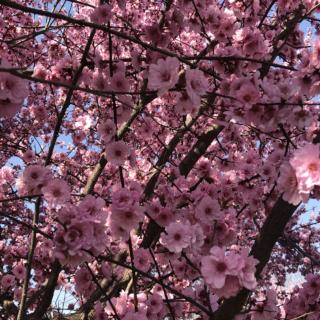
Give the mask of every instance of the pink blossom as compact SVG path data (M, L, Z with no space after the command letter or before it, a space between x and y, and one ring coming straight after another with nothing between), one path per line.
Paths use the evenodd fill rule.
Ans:
M123 290L122 290L117 298L113 298L112 301L117 311L118 315L122 317L122 319L124 315L128 310L128 293ZM107 306L105 309L109 315L114 315L113 309L109 306L111 305L107 305ZM132 307L131 310L133 309Z
M43 195L45 200L49 203L50 206L54 206L61 205L69 201L70 197L70 192L71 190L69 186L64 180L58 179L52 179L54 180L50 180L46 186L42 188Z
M190 225L186 224L184 224L181 222L173 222L168 225L165 230L166 230L166 234L162 234L160 241L162 245L164 245L168 250L172 252L179 253L184 249L190 246L191 242L191 232Z
M28 163L33 161L35 158L35 154L30 148L29 150L25 150L27 151L23 154L23 160Z
M81 142L85 139L86 135L84 131L77 131L73 133L72 139L74 144L78 146L78 145L82 143Z
M121 10L125 10L126 6L126 4L127 0L117 0L117 3L119 7Z
M30 165L24 170L22 175L17 179L17 187L19 191L20 194L28 194L32 195L39 194L41 193L41 189L47 184L49 179L51 175L49 169L45 168L44 166L38 165Z
M41 63L37 63L34 68L33 71L33 77L38 78L40 78L45 79L47 75L48 71Z
M67 249L70 255L76 254L78 250L82 247L89 247L93 236L93 226L89 226L84 222L80 222L76 223L73 223L68 229L67 227L67 231L63 233L63 239L65 243Z
M153 294L149 296L147 302L148 308L148 312L155 314L159 313L162 309L164 305L163 302L161 295L157 294L158 293L153 293Z
M200 250L204 243L205 237L205 235L203 229L200 225L201 224L195 223L197 224L192 225L192 233L191 244L191 248L196 251L199 250Z
M118 211L125 210L129 208L135 203L135 199L133 197L132 193L126 188L122 188L112 193L112 211Z
M123 225L123 224L118 221L112 220L108 223L108 225L110 228L112 236L113 237L116 239L121 239L127 241L129 238L130 233L129 232Z
M202 258L201 263L201 270L202 274L205 279L206 283L207 283L216 289L221 289L225 284L226 278L230 271L229 270L230 266L230 262L225 253L225 249L218 247L213 247L210 251L210 256L206 256Z
M108 144L106 148L106 154L108 161L112 164L116 166L120 166L124 164L124 163L127 159L129 155L129 149L125 142L121 141L116 141Z
M143 191L142 185L139 182L135 181L129 181L127 187L131 194L133 201L139 201L141 195Z
M163 207L157 202L152 202L148 204L145 207L146 212L160 225L164 227L165 226L172 222L174 217L173 213L169 208Z
M145 208L145 211L153 218L155 218L161 211L162 207L159 201L154 199L154 200L147 203L144 208Z
M126 77L124 72L119 71L114 74L111 79L110 89L116 92L128 92L130 87L129 88L129 83Z
M106 246L106 228L104 216L92 216L92 214L99 214L95 211L103 204L99 204L100 201L97 198L98 203L96 203L94 208L91 207L93 201L92 198L88 198L81 204L82 210L72 205L67 205L59 211L58 221L60 222L55 233L54 239L55 251L55 256L59 259L62 264L66 264L75 265L84 261L88 261L90 257L87 252L89 250L92 254L96 255L102 252Z
M170 222L171 223L174 218L173 212L168 208L162 208L160 212L156 217L155 215L155 219L159 225L163 226L167 226Z
M285 163L281 165L280 170L280 176L277 183L279 190L284 193L283 194L282 196L284 200L295 205L297 205L303 200L299 192L298 188L298 184L295 172L294 170L289 163Z
M78 212L79 212L78 208L76 206L69 204L67 204L61 208L58 212L59 216L59 221L61 224L68 225L72 224L74 222L78 222L79 220L79 216Z
M180 115L186 115L193 112L195 110L197 110L200 105L200 97L195 97L194 95L194 100L191 100L186 91L181 93L179 91L177 94L176 92L177 102L175 108L176 112Z
M166 46L166 44L168 37L166 37L166 35L162 33L159 27L158 23L153 23L155 24L145 26L144 30L145 32L145 39L148 41L150 41L157 44L159 46Z
M295 171L296 176L298 185L298 189L301 194L305 194L306 198L314 186L320 184L320 154L319 145L309 143L295 151L292 158L290 160L291 165Z
M150 65L149 70L148 85L149 89L154 90L158 90L158 94L159 96L166 92L175 86L178 80L179 76L179 60L174 57L167 57L165 60L159 59L156 64Z
M208 87L208 81L206 77L204 75L202 71L195 69L188 69L185 76L186 78L186 87L188 95L193 103L196 105L200 104L199 103L199 97L207 93Z
M210 249L210 255L202 258L201 263L201 271L206 283L210 285L215 294L222 297L228 298L235 295L239 291L242 286L250 290L253 290L257 284L255 276L255 267L258 261L252 257L248 256L249 250L246 248L242 250L240 254L239 254L234 251L227 252L222 248L215 246Z
M303 291L309 296L313 296L318 297L316 296L320 294L320 277L319 275L315 275L311 273L306 275L306 281L303 285Z
M111 215L110 218L113 222L118 224L122 226L122 228L128 232L129 232L133 229L138 226L139 222L142 221L143 217L141 210L138 205L133 205L123 210L113 210Z
M146 272L149 270L150 266L150 261L151 257L149 252L148 251L148 250L141 248L139 248L134 251L134 264L136 268L142 271Z
M260 293L257 297L257 301L255 306L254 308L255 310L251 312L251 319L254 320L274 320L278 311L277 304L277 298L276 293L275 291L271 289L272 290L268 290L266 295Z
M93 23L100 24L104 24L110 21L112 12L111 11L112 9L110 5L105 3L94 9L90 15L90 18Z
M15 281L15 277L13 275L9 274L5 274L5 275L1 277L1 285L4 290L6 290L14 286L16 282Z
M146 316L145 312L142 311L144 310L140 310L136 312L132 311L128 311L122 319L123 320L148 320L148 318Z
M22 105L24 100L28 94L27 85L26 81L15 76L9 73L4 72L0 72L0 117L12 117L18 112ZM3 57L0 61L0 68L6 68L10 69L12 67Z
M23 280L25 276L26 272L26 269L23 264L20 263L18 264L13 268L12 272L16 278L16 279L21 280Z
M215 288L214 290L215 294L219 297L229 298L236 295L237 293L241 288L239 281L239 278L236 276L231 275L227 275L225 281L224 286L221 288Z
M311 57L311 61L314 66L314 67L319 68L320 66L320 42L318 39L313 46L313 51Z
M240 45L242 50L244 54L244 55L248 56L257 57L257 58L262 57L263 53L264 55L266 51L266 46L264 38L262 34L259 29L254 29L248 27L241 29L237 30L235 34L234 39L239 42L239 47Z
M100 71L96 71L92 76L92 85L94 89L101 91L106 91L108 88L108 82L106 76Z
M198 162L200 163L197 165L197 169L199 173L200 176L203 177L209 176L211 171L211 162L209 161L205 161L203 160Z
M183 279L185 277L187 269L187 265L185 261L176 260L176 261L171 262L172 266L173 269L175 274L178 278L179 279Z
M173 35L177 35L180 33L184 26L183 21L184 23L184 17L181 11L176 9L169 15L171 15L168 21L170 23L169 28L171 32Z
M206 196L202 198L202 199L195 209L195 215L197 219L204 223L211 223L215 220L221 220L222 216L221 210L218 201L207 196Z
M95 217L96 216L98 216L101 212L105 204L105 201L101 198L97 198L91 195L87 195L81 202L79 205L79 208L82 212L84 214Z
M142 207L140 207L137 201L138 199L135 195L134 191L123 188L116 191L112 194L112 198L111 215L109 216L108 223L112 230L113 234L121 238L126 238L131 230L137 227L139 223L143 220Z
M102 304L99 302L95 304L95 309L94 307L95 312L94 310L95 318L97 320L108 320L108 316L104 309Z
M0 168L0 194L6 190L8 184L14 184L14 171L11 167L7 166L3 166L5 167Z
M132 63L133 68L138 71L139 70L141 69L141 56L139 51L135 50L134 49L131 53Z
M75 287L78 293L83 294L84 292L90 288L92 279L91 273L87 269L83 268L80 268L76 273L74 278L75 280Z
M111 265L107 262L103 262L101 265L101 270L104 277L109 279L110 278L112 277L112 269Z
M259 93L256 87L250 82L245 82L236 93L236 98L246 106L251 106L257 102L258 102L259 98Z
M246 248L242 250L241 255L241 259L243 259L244 263L241 267L240 273L236 273L238 274L240 280L240 284L244 287L250 290L254 290L256 288L257 284L256 277L255 278L256 265L257 265L259 261L251 256L249 256L249 250Z

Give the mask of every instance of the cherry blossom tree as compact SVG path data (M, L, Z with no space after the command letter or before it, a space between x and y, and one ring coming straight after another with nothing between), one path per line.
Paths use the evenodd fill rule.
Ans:
M129 320L153 319L268 320L320 319L320 220L319 209L310 205L320 198L320 137L318 96L320 92L320 3L316 0L54 0L0 0L0 319L21 320L60 319L69 320L106 319ZM287 281L293 275L297 280L290 286Z

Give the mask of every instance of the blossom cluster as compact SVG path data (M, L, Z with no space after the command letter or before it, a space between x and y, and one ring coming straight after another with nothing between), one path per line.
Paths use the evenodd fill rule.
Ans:
M69 264L75 266L85 261L90 260L92 256L97 255L103 251L106 247L106 234L107 230L106 223L107 215L104 209L103 211L105 203L103 199L88 195L76 206L69 204L60 209L57 215L57 225L54 238L54 250L55 256L59 259L62 264Z
M210 251L210 255L206 256L201 259L201 271L205 281L216 295L227 298L235 295L239 291L242 286L250 290L254 290L257 284L255 276L255 267L258 262L258 260L248 255L248 250L243 249L241 253L237 253L233 251L226 252L224 248L213 246Z
M137 320L158 319L162 319L167 313L167 309L164 300L166 298L164 292L160 286L156 286L148 295L143 293L142 294L138 294L137 298L139 309L135 311L133 303L134 299L133 294L128 295L126 292L122 291L119 297L113 299L113 303L114 307L117 312L118 316L122 319L127 320ZM109 304L107 307L100 303L96 305L95 310L98 319L105 320L112 316L114 311ZM176 312L177 316L180 312Z
M27 82L24 80L9 73L0 72L0 118L5 117L12 117L18 112L22 105L24 100L28 94ZM8 69L12 68L11 64L4 58L1 55L0 62L0 68Z
M17 180L17 186L18 190L21 195L31 196L43 194L44 199L48 202L49 206L54 207L60 206L68 202L70 199L71 188L69 186L65 181L61 179L53 178L51 171L47 168L41 165L31 165L26 167L21 176Z
M140 190L139 186L135 185L130 189L122 188L112 193L112 197L111 214L109 215L108 224L110 228L112 235L116 238L121 238L124 240L128 240L132 230L138 227L139 223L142 222L144 217L143 212L143 208L139 204Z
M308 316L308 320L315 320L319 318L320 314L320 276L313 274L309 274L305 276L305 281L301 287L296 286L293 290L290 298L288 298L285 304L285 310L287 317L293 318L301 315L311 313Z
M52 313L52 318L145 319L290 320L304 316L309 320L319 319L319 208L309 206L308 199L320 199L320 142L319 105L320 81L319 0L168 0L164 1L116 0L57 1L1 0L0 12L0 318L11 320L19 318L41 319ZM307 281L292 291L286 286L287 276L299 273ZM71 304L61 307L64 292Z
M288 163L284 163L281 168L281 174L279 180L279 189L284 192L283 198L290 203L297 204L302 201L307 202L311 193L316 186L320 186L320 150L317 144L308 143L294 152L292 157Z

